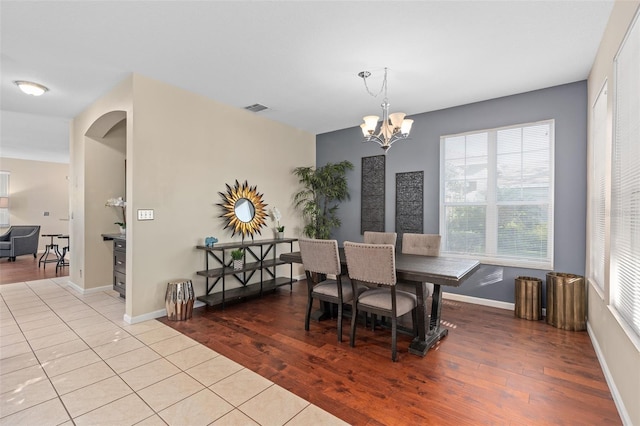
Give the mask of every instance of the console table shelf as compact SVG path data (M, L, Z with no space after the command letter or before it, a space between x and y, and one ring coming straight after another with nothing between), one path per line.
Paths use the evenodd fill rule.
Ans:
M275 266L287 264L287 262L276 260L269 259L262 262L256 262L248 263L244 264L243 268L239 270L236 270L232 267L218 268L200 271L197 272L197 275L208 277L212 278L221 277L225 275L231 275L237 273L245 272L249 271L258 270L262 268L270 268ZM289 284L289 281L286 282Z
M195 272L197 275L206 277L206 295L196 298L210 306L220 306L224 309L225 303L263 294L265 292L273 292L278 286L289 285L292 289L293 277L293 267L291 263L279 259L276 248L280 244L289 244L289 251L293 251L293 243L298 240L294 238L255 240L250 242L226 243L216 244L211 247L199 245L195 248L205 251L205 270ZM228 251L241 248L244 252L243 265L242 269L233 269L233 262ZM276 276L276 266L289 264L289 278ZM226 289L228 278L242 286L230 289ZM250 280L259 273L259 281L249 284ZM221 291L211 293L220 282L221 284ZM214 267L210 269L210 260L213 260Z

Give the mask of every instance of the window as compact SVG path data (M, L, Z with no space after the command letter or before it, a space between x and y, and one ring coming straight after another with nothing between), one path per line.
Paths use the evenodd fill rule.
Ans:
M611 198L611 238L610 261L610 288L611 304L638 335L640 335L640 261L640 186L640 98L638 94L640 90L640 26L637 15L615 59L615 84L614 135L612 155Z
M539 122L441 137L441 192L440 232L443 238L441 251L446 255L474 257L484 263L544 269L553 269L553 167L554 120Z
M0 171L0 227L10 227L9 201L9 181L10 173L5 171Z
M604 290L605 276L605 226L606 212L605 208L606 196L607 142L607 83L605 82L594 104L592 111L592 135L589 192L590 204L589 215L590 221L589 256L589 278L599 289Z

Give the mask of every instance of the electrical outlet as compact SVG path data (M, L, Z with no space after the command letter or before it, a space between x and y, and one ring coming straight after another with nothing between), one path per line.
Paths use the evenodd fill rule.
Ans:
M139 221L148 220L153 220L154 218L154 210L152 209L138 209L137 212L137 216Z

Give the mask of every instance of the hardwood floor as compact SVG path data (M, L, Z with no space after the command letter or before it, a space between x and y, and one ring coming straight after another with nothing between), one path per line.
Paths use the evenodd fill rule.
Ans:
M423 358L407 353L410 336L399 334L399 362L392 363L390 357L390 332L384 329L366 330L359 324L355 348L349 347L347 330L341 343L337 342L335 320L312 322L309 333L304 330L305 285L304 281L294 284L293 293L283 286L276 293L228 307L224 309L197 308L192 319L185 321L161 321L352 424L359 425L415 425L419 424L460 425L495 424L501 425L582 424L622 424L587 333L558 330L542 321L529 321L515 318L511 311L445 300L442 323L450 329L450 334Z
M0 284L6 284L25 281L59 277L68 275L68 267L59 268L56 275L56 267L55 263L50 263L43 267L38 267L38 260L41 254L36 258L31 255L16 256L16 262L9 262L7 257L0 259Z
M224 311L205 308L197 308L192 319L184 321L159 320L354 425L472 425L485 424L508 425L620 425L621 421L587 333L558 330L542 321L529 321L515 318L510 311L444 300L442 323L450 329L449 335L423 358L408 354L409 335L398 336L399 362L393 364L390 359L390 332L384 329L366 330L359 324L355 349L348 346L348 320L342 343L337 343L335 321L311 322L310 332L304 332L305 282L294 283L292 294L283 286L276 293L227 307ZM55 267L37 268L37 259L23 255L14 263L0 260L0 283L27 281L55 277ZM69 274L67 268L57 276Z

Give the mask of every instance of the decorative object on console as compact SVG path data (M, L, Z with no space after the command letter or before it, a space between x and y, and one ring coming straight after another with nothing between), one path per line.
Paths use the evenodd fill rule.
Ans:
M111 198L106 201L105 206L111 207L115 207L120 209L122 213L122 222L114 222L114 224L119 225L121 234L126 234L126 202L121 196L116 198Z
M239 248L238 249L232 250L230 253L233 260L233 269L236 270L241 270L243 267L243 260L244 254L243 249Z
M250 187L246 180L242 185L236 180L233 188L226 184L227 189L226 193L219 192L223 199L223 203L217 204L224 208L226 212L219 217L225 217L227 221L225 228L233 228L232 238L237 233L241 234L243 241L245 236L253 237L255 233L261 234L260 228L266 226L265 219L267 215L265 211L266 204L262 200L263 195L257 192L256 186Z
M276 222L277 226L276 227L277 234L277 238L280 239L284 238L284 233L285 227L284 225L280 226L280 220L282 216L281 213L277 207L273 207L272 210L272 214L273 218Z
M332 229L339 227L342 223L337 215L339 202L349 198L348 186L346 176L346 172L353 169L353 164L347 160L335 164L329 163L316 169L312 167L298 167L294 169L293 174L299 177L299 181L304 188L294 195L294 205L301 210L306 223L303 232L306 237L320 239L330 239Z
M218 242L218 239L214 237L206 237L205 240L205 246L208 247L213 247L216 242Z
M367 71L362 71L357 75L363 79L367 91L371 96L375 97L384 92L384 98L381 105L383 112L381 125L379 131L376 133L379 117L374 115L363 117L364 122L360 125L366 142L377 142L386 153L394 142L408 137L414 120L404 118L406 114L401 112L389 114L389 105L387 94L387 73L388 69L385 66L383 83L379 92L375 94L370 91L367 84L367 78L371 76L371 72Z

